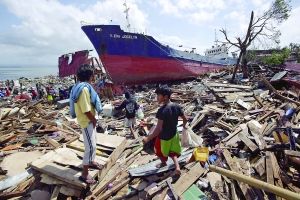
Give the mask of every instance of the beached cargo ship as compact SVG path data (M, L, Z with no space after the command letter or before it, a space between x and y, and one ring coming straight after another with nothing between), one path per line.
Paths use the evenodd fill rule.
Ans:
M137 33L126 32L121 29L119 25L83 25L82 29L94 46L105 69L109 74L112 80L116 84L135 84L152 83L165 81L185 79L197 77L200 74L215 70L236 63L236 59L228 57L226 58L216 58L213 56L203 56L191 51L181 51L170 47L159 42L151 36L143 34Z

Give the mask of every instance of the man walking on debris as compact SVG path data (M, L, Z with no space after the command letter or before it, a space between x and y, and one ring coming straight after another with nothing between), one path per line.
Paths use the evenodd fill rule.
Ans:
M126 113L125 120L125 127L130 128L131 133L134 137L134 126L136 122L135 116L136 114L137 109L138 111L139 106L136 102L132 97L130 93L129 92L125 92L125 97L127 99L123 101L121 105L115 108L117 110L121 110L125 108Z
M96 182L93 178L88 175L88 171L89 167L101 170L103 167L98 163L94 161L96 154L96 135L95 128L97 122L95 116L95 109L98 113L102 111L101 101L98 95L90 84L93 79L93 68L89 65L85 64L80 67L77 73L77 77L79 81L72 89L70 96L70 111L73 118L77 117L77 121L82 129L84 144L85 149L83 159L83 169L82 174L79 179L84 182L88 184L95 184Z
M143 138L143 143L145 144L155 138L154 152L155 150L156 155L160 158L161 162L157 167L159 168L165 166L169 156L174 161L175 167L175 172L177 175L181 175L178 159L181 153L181 147L179 135L177 131L178 117L181 117L183 120L183 125L185 129L187 120L181 108L178 104L173 103L170 101L171 91L167 86L163 86L158 88L155 92L157 95L157 99L159 104L163 104L159 109L156 115L158 122L153 132L148 135L150 136Z

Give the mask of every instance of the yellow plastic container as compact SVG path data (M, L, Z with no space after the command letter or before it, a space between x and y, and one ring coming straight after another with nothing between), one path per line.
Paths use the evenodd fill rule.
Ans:
M194 149L193 154L195 158L196 161L201 161L206 162L208 159L209 155L209 151L208 147L198 147Z

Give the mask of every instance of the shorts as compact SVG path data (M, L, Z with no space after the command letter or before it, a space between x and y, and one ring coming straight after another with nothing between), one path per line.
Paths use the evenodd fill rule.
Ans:
M127 128L134 127L136 123L136 119L134 118L129 118L131 119L125 118L125 127Z
M154 150L156 155L163 161L166 162L168 159L168 157L172 157L177 156L178 158L181 154L181 147L179 135L177 132L176 135L172 138L168 140L163 140L156 136Z

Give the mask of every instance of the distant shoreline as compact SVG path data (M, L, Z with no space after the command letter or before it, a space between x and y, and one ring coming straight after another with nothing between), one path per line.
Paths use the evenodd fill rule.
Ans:
M40 78L45 76L52 75L57 76L58 74L58 67L51 66L47 67L33 66L29 67L25 66L0 66L0 81L11 80L16 80L22 77L27 78L33 79L36 78Z

